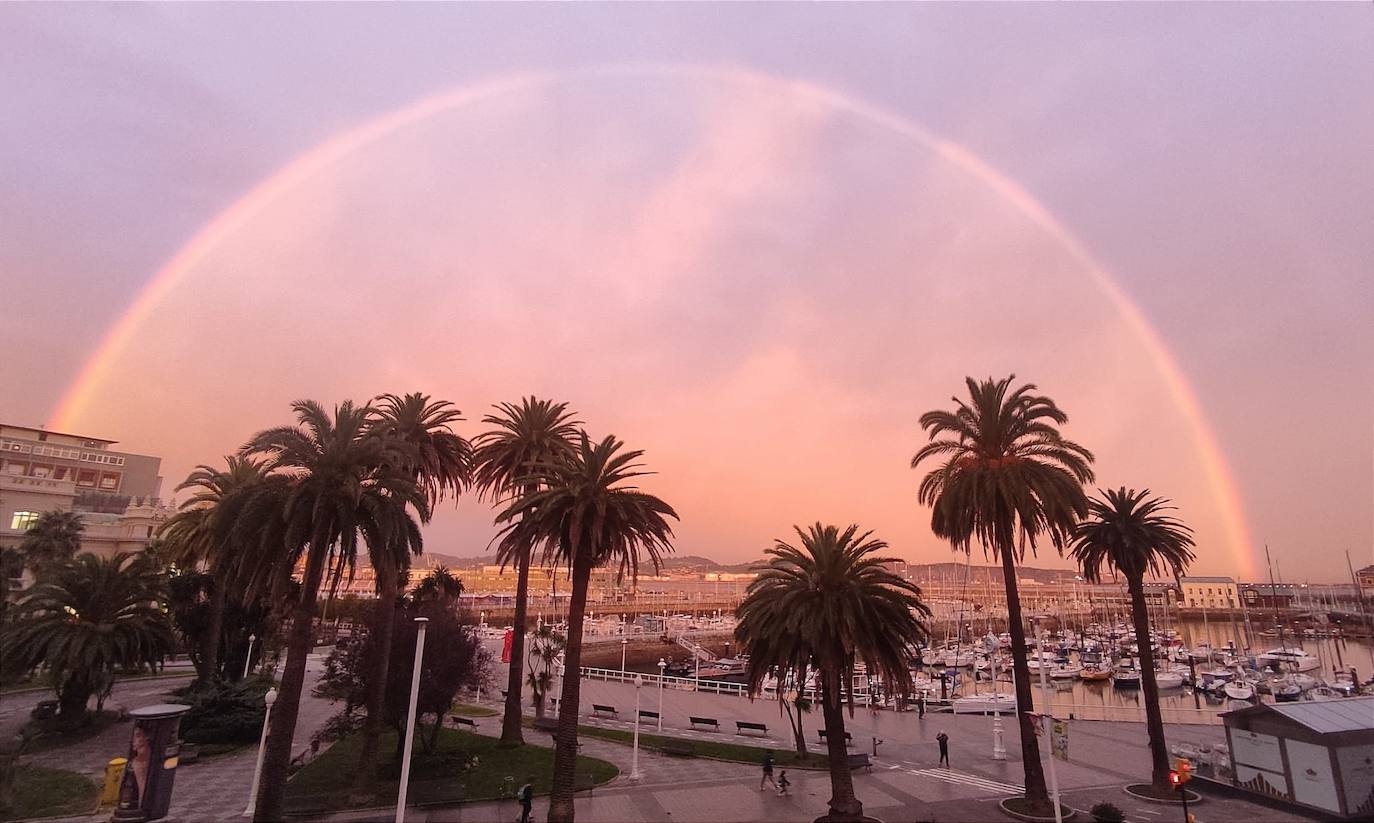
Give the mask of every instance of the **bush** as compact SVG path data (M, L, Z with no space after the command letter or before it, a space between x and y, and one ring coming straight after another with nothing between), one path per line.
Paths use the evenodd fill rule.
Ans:
M215 684L205 687L186 690L183 696L192 708L182 718L180 735L183 740L197 744L218 743L239 744L256 742L260 736L265 714L264 696L270 684L266 679L252 679L234 684Z
M1121 823L1125 820L1123 812L1118 807L1110 803L1104 802L1094 805L1089 811L1097 823Z

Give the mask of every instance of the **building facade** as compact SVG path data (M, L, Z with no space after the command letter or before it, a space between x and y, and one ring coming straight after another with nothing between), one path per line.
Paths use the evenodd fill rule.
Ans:
M1236 582L1231 577L1184 577L1180 579L1184 608L1195 609L1240 609L1240 599Z

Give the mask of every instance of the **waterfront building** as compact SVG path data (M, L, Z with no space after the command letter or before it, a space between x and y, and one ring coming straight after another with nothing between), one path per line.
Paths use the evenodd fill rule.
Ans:
M1235 580L1229 577L1181 577L1180 581L1183 598L1183 607L1191 609L1239 609L1239 593Z

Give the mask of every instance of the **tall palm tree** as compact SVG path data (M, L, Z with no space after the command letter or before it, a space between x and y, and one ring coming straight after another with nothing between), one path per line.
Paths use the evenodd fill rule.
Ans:
M403 396L384 394L378 398L378 413L373 423L373 432L378 436L392 439L405 446L403 463L396 468L416 482L430 510L449 494L458 495L468 482L472 453L470 443L452 431L451 424L462 420L460 411L446 401L435 401L423 393L409 393ZM368 543L369 559L376 579L377 603L370 631L377 640L377 652L366 698L366 720L356 768L359 774L368 774L375 768L384 721L385 694L397 604L410 568L410 550L419 551L420 543L400 543L377 545ZM428 511L421 514L421 522L428 522Z
M101 700L109 693L117 668L134 665L158 666L174 646L171 624L157 603L165 598L165 579L149 557L119 552L108 559L85 553L71 560L49 564L16 607L16 619L4 637L4 653L28 667L47 667L58 695L59 715L74 721L84 716L92 695Z
M209 620L197 661L198 683L205 684L219 676L224 617L231 585L226 571L233 553L228 531L220 515L222 506L230 496L264 480L268 473L261 461L237 455L225 457L226 467L221 469L199 464L178 487L177 491L191 489L196 490L159 529L164 554L171 562L184 567L206 566L210 576L210 599Z
M1073 534L1071 554L1080 565L1086 580L1097 583L1105 570L1121 573L1126 579L1132 603L1132 616L1138 646L1142 686L1145 700L1148 736L1152 762L1152 788L1167 797L1173 794L1169 778L1170 766L1159 699L1151 641L1148 611L1143 588L1145 574L1180 576L1194 558L1194 542L1190 527L1164 512L1173 510L1169 500L1151 496L1148 488L1139 492L1123 488L1100 492L1101 497L1089 500L1089 517L1078 525Z
M911 460L912 469L931 458L944 460L925 475L919 486L919 502L932 508L931 531L950 542L955 550L969 553L975 540L1001 562L1006 590L1027 805L1036 815L1052 813L1035 731L1025 632L1016 579L1016 563L1024 559L1027 544L1034 555L1038 543L1046 539L1061 553L1079 519L1087 514L1087 501L1082 485L1093 480L1091 451L1062 437L1059 429L1068 419L1051 398L1038 395L1033 384L1012 388L1013 375L998 381L966 379L969 401L954 398L954 411L928 411L919 419L930 440Z
M417 603L433 603L457 604L464 590L462 580L451 572L446 566L435 566L414 588L410 597Z
M549 822L568 823L574 819L573 801L580 697L580 658L586 601L593 568L616 565L619 577L636 578L643 552L657 571L663 554L671 551L672 530L666 518L678 519L670 505L628 483L645 474L637 463L642 451L621 451L623 443L611 435L593 445L584 431L574 452L557 463L541 464L533 477L540 490L516 499L497 519L507 525L502 539L544 546L548 558L571 568L572 586L565 653L565 670L560 701Z
M70 511L55 510L41 513L36 521L26 532L19 547L29 567L36 575L46 566L71 560L79 550L84 526L81 514Z
M918 586L891 573L884 564L893 560L875 554L889 546L853 524L842 530L819 522L804 530L794 527L801 541L799 548L779 539L766 554L772 557L749 587L737 611L736 640L748 650L747 683L752 694L758 692L765 677L775 670L780 681L814 668L819 674L832 792L827 820L864 820L862 805L855 795L847 755L844 712L846 702L853 711L852 685L856 661L862 661L870 674L880 675L893 694L904 697L913 689L909 666L909 649L928 635L924 619L931 615Z
M522 398L520 404L502 403L496 406L497 413L485 416L482 423L494 427L475 438L474 467L474 484L483 498L507 502L538 490L537 467L559 461L572 452L572 443L577 436L579 423L567 409L567 404L531 397ZM498 548L498 560L502 565L513 564L517 573L511 653L501 738L504 744L515 745L523 743L521 703L529 573L533 548L527 541L513 539L501 543ZM522 533L513 532L512 537L518 538Z
M419 527L410 510L428 518L428 502L412 476L398 468L405 465L410 451L397 439L375 436L376 410L344 401L331 414L314 401L298 401L292 405L300 424L261 431L243 448L246 454L265 454L269 471L279 472L288 479L284 488L276 483L247 498L238 515L249 524L244 535L256 534L262 568L249 571L257 585L281 586L283 572L303 561L302 585L292 613L287 645L287 658L265 748L262 781L256 809L257 820L273 821L282 819L286 779L319 593L326 574L335 582L355 565L361 536L366 546L389 546L398 554L423 545ZM262 525L264 520L280 518L280 527Z

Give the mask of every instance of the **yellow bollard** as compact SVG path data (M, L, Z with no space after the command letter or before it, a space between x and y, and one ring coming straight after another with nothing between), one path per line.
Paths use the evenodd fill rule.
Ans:
M117 803L121 783L127 763L127 758L118 757L113 759L107 764L104 783L100 798L100 806L112 806Z

